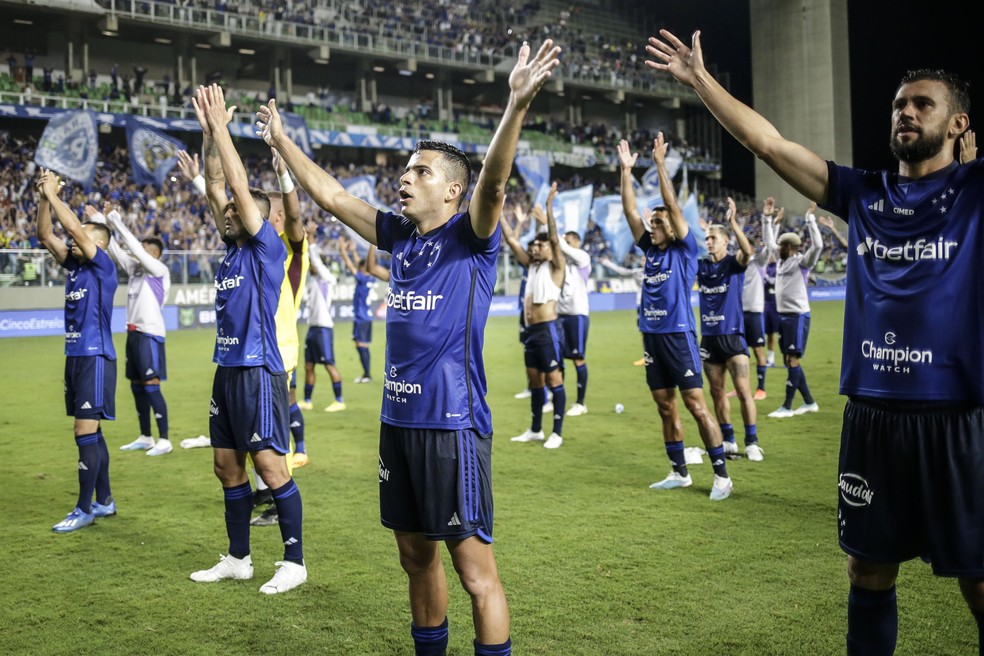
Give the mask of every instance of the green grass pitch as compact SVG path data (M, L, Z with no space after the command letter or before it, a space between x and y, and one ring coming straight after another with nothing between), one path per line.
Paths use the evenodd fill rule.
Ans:
M768 370L768 399L757 404L765 462L731 461L734 495L722 503L709 502L710 464L693 466L694 487L666 492L647 489L668 472L657 415L640 367L641 341L631 312L597 313L590 319L588 415L565 420L565 445L556 452L507 440L529 426L528 402L512 399L525 385L515 318L490 319L485 352L494 422L495 551L510 605L515 653L550 655L810 655L843 653L846 624L846 559L836 543L836 467L842 399L837 394L843 304L816 303L804 369L822 412L779 421L764 416L782 402L784 369ZM304 502L308 584L273 598L257 592L283 553L277 527L253 528L254 581L195 584L187 578L191 571L211 566L226 548L221 488L212 473L210 449L177 449L179 440L207 432L214 332L174 331L167 341L170 378L163 387L169 407L173 454L156 458L117 449L140 433L120 360L116 421L104 424L119 515L71 535L54 535L49 528L72 508L77 491L76 452L62 398L61 338L0 339L0 485L7 503L0 534L2 609L0 652L19 655L244 654L411 655L407 591L392 535L378 523L376 452L381 375L370 385L353 385L358 366L347 323L340 325L335 339L348 410L330 415L319 410L332 401L329 378L319 371L314 411L305 413L310 465L295 474ZM919 561L903 565L899 579L900 635L897 654L976 654L977 632L954 581L938 579ZM455 579L451 581L449 654L471 655L470 603ZM382 371L384 333L380 325L372 349L374 371ZM684 416L686 444L700 445L696 429ZM741 424L736 403L731 418Z

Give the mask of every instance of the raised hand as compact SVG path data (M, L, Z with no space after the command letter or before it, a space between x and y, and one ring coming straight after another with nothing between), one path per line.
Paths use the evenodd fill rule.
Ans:
M536 222L545 226L547 222L547 217L543 206L538 205L531 208L531 213Z
M834 226L833 219L829 216L824 215L817 218L817 223L832 230Z
M977 158L976 137L974 131L967 129L961 136L959 142L959 159L961 164L965 164L970 162Z
M271 148L272 158L272 165L278 176L284 175L287 171L287 167L280 154L275 148Z
M177 156L178 159L177 164L179 170L184 178L190 182L200 175L199 157L196 152L192 158L186 151L178 151Z
M775 198L770 196L765 198L763 206L762 214L767 217L771 217L775 210Z
M256 127L255 132L257 136L261 138L269 145L273 145L274 140L284 135L284 130L281 118L277 108L275 99L270 99L266 105L260 107L256 114Z
M517 62L510 74L508 79L510 90L517 103L523 107L527 107L545 82L551 76L551 72L559 63L558 55L561 51L560 46L554 46L552 39L547 39L541 46L533 59L529 60L531 49L528 43L524 42L519 51Z
M634 167L638 157L638 154L632 152L627 141L622 139L617 146L617 151L620 164L622 168L631 170Z
M780 207L776 215L774 222L776 226L780 226L783 220L785 211L784 207Z
M727 199L727 203L728 207L727 212L727 221L731 224L733 228L737 229L740 227L737 220L737 209L736 204L733 198L729 196Z
M668 144L665 140L663 133L660 131L657 135L656 139L654 139L653 146L652 156L655 164L660 165L665 165L665 157L668 150Z
M698 76L706 72L700 42L700 31L695 31L692 37L692 45L689 47L673 34L664 29L659 31L662 38L650 37L646 50L654 59L644 61L648 67L669 72L675 79L684 84L691 87L695 86Z
M38 189L47 201L51 201L57 198L61 185L61 178L51 170L42 168L41 171L42 174L38 184Z
M226 108L224 94L218 83L207 86L199 86L192 100L199 122L204 118L212 131L225 128L232 119L236 109L235 105Z

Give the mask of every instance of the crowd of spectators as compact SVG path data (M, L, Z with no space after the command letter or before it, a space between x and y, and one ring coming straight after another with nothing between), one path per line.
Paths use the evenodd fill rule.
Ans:
M102 209L107 202L120 210L129 228L140 237L153 235L163 240L168 253L184 252L183 256L170 259L177 280L210 281L214 264L223 249L218 233L214 228L206 200L175 169L160 190L151 185L139 187L131 180L129 158L125 147L103 147L92 188L88 191L68 180L61 197L81 215L87 203ZM19 138L0 132L0 275L37 275L35 257L9 251L37 248L35 221L37 208L33 185L38 173L33 159L37 144L33 138ZM398 211L398 188L402 167L330 162L321 160L320 164L340 180L366 175L376 176L375 192L380 205ZM340 239L350 235L342 225L320 209L302 192L300 196L303 221L313 230L329 260L336 257ZM560 191L592 184L595 197L618 193L617 182L611 175L601 175L587 169L557 180ZM268 156L247 155L243 158L254 186L272 190L277 189L277 182ZM504 217L514 223L517 215L531 221L528 212L515 212L517 204L527 210L532 201L519 178L510 179ZM819 273L838 271L846 252L828 228L824 227L825 249ZM599 227L590 221L582 241L595 262L611 256L611 249ZM742 210L746 232L755 244L761 242L761 213L749 205ZM707 199L701 206L701 217L709 222L724 222L726 206L722 199ZM790 212L786 223L808 239L799 219ZM531 226L523 222L517 226L519 234L527 234ZM631 267L637 254L632 252L624 263ZM56 268L49 272L53 279L60 274Z

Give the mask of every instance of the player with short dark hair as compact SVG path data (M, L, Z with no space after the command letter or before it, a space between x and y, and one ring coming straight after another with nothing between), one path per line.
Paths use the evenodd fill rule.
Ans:
M141 434L137 439L120 447L120 450L144 450L148 456L166 455L173 450L169 438L167 405L161 390L161 383L167 379L165 342L166 330L162 309L170 287L170 270L161 260L164 249L161 239L151 236L138 240L125 225L119 212L107 204L105 215L90 206L85 207L87 215L105 220L129 249L129 254L121 248L115 239L111 239L107 250L110 256L128 276L126 364L125 370L135 402ZM158 426L159 438L156 444L151 434L151 412Z
M227 127L235 107L226 108L223 91L215 85L198 88L192 102L203 133L204 167L208 201L216 226L229 250L215 276L217 333L213 361L217 363L210 408L210 431L215 473L223 487L229 551L214 567L190 574L195 582L212 582L224 579L250 579L253 574L249 538L253 496L245 465L248 452L258 473L270 488L278 513L285 555L272 579L259 588L265 594L278 594L294 588L308 580L303 555L301 497L285 459L291 447L288 420L288 383L277 335L275 318L285 275L286 247L268 218L271 207L266 193L249 187L247 175ZM233 195L231 202L226 195L226 182Z
M617 148L621 170L620 184L623 210L635 240L646 257L638 326L643 335L647 383L660 415L665 448L673 469L664 480L651 484L652 489L674 489L693 485L685 457L682 426L676 399L677 387L688 410L694 419L712 464L714 475L709 497L713 501L724 500L730 496L734 484L728 474L720 430L706 406L694 318L689 296L697 274L698 246L678 203L665 163L668 145L660 131L653 143L652 156L657 169L663 205L652 209L649 232L643 224L638 211L631 172L639 154L632 153L626 140L621 140Z
M492 550L491 423L482 355L484 332L495 282L500 235L498 224L522 123L531 101L558 62L558 51L548 39L531 61L529 45L521 46L518 62L509 77L510 95L501 123L491 141L467 211L459 212L470 178L457 164L468 159L450 147L417 147L399 181L402 215L380 211L347 193L340 183L304 155L285 132L274 100L258 112L259 133L282 153L299 182L315 202L380 249L391 253L390 286L387 296L387 346L380 435L379 472L381 521L394 531L402 565L408 577L412 620L411 631L417 654L444 654L447 646L447 582L436 541L444 540L461 581L472 600L475 655L511 654L508 608Z
M117 509L111 490L109 472L109 452L101 430L101 419L115 420L116 354L111 332L113 298L117 287L116 268L105 251L110 241L110 232L104 225L93 223L82 224L68 206L58 198L61 180L54 172L42 168L36 188L39 193L37 224L37 239L68 272L65 285L65 392L66 414L74 417L74 434L78 452L79 495L75 507L64 519L53 526L54 533L69 533L93 524L95 518L116 515ZM52 210L72 241L66 245L55 236L52 226Z
M783 137L768 120L730 95L704 68L699 31L688 46L664 29L660 39L652 37L647 51L658 60L646 62L692 88L725 128L759 159L766 162L797 191L847 222L849 245L840 392L848 396L841 435L837 526L841 547L847 552L849 580L847 654L893 654L899 630L895 587L900 563L922 556L939 576L954 577L977 623L979 648L984 653L984 499L979 491L984 488L984 378L979 374L984 353L984 333L980 326L984 294L979 248L984 228L984 159L961 164L954 159L955 142L970 128L968 84L955 75L939 70L919 70L904 75L891 104L890 150L898 161L898 171L868 171L840 166Z

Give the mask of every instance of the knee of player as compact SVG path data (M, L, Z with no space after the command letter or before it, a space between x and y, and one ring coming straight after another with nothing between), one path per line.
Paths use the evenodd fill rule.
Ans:
M895 584L899 568L898 564L886 563L875 563L858 559L852 556L848 556L848 576L851 584L868 590L886 590Z
M455 563L455 569L464 590L473 598L484 598L496 593L501 589L501 585L496 568L485 567L478 563L469 563L463 564Z
M972 579L960 578L959 583L961 591L970 610L979 613L984 611L984 579Z

